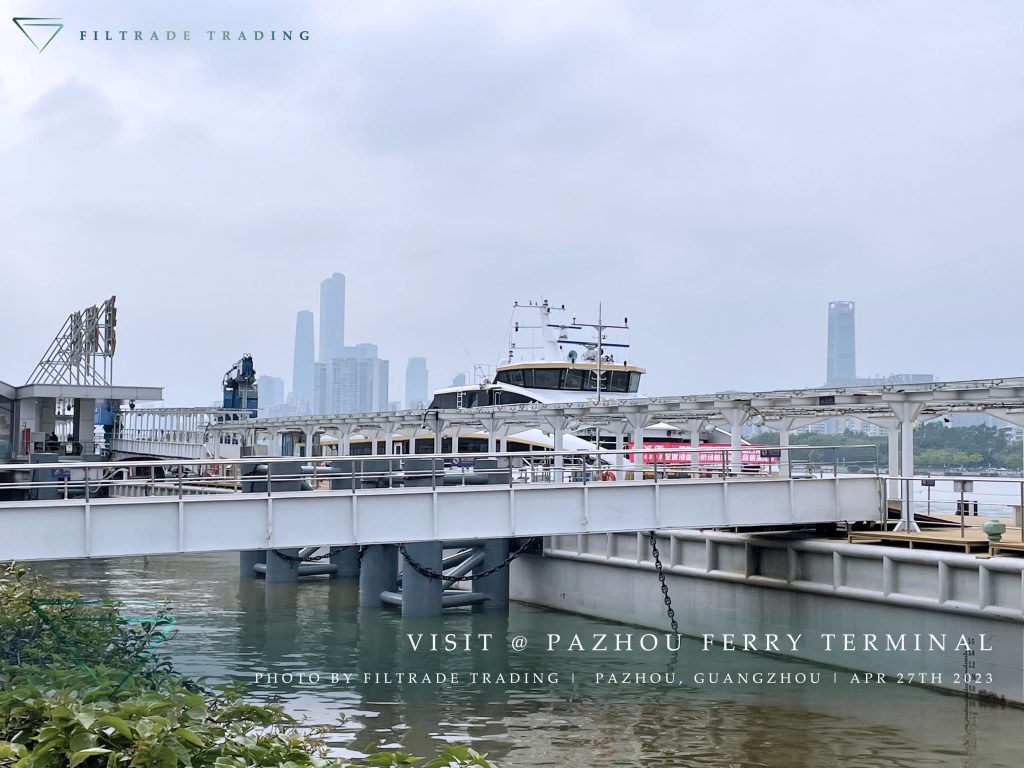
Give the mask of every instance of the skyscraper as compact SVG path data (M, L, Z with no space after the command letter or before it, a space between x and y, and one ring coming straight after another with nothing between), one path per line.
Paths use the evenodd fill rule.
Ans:
M829 303L828 312L828 337L826 386L839 386L853 384L856 379L855 340L855 312L854 303L849 301L834 301Z
M282 378L266 375L261 375L257 377L257 388L259 395L259 408L261 411L282 405L285 401L284 394L284 381Z
M405 388L405 401L407 409L417 409L426 407L428 400L428 371L425 357L413 357L408 360L406 369Z
M293 403L302 412L306 412L311 406L313 398L314 338L313 313L307 309L297 312L293 366L293 378L292 383Z
M466 373L459 373L452 379L452 386L455 387L465 386L467 381Z
M323 363L329 363L335 358L343 357L342 352L345 346L344 336L345 318L345 276L335 272L331 277L321 282L320 292L319 361Z
M314 389L312 413L320 415L332 413L331 404L331 363L317 362L314 366Z
M330 413L357 413L387 410L389 402L388 398L389 362L377 358L378 348L372 344L360 344L343 348L341 356L331 359L331 384Z

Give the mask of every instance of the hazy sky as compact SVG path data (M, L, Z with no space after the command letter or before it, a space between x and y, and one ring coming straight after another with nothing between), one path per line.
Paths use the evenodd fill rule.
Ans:
M392 365L392 399L400 399L408 356L427 356L433 387L446 385L455 373L501 357L512 302L546 297L583 315L630 316L633 361L648 367L647 395L819 385L824 379L827 301L855 300L858 314L858 373L932 372L946 379L1018 375L1024 239L1024 4L1016 0L795 2L531 0L291 2L180 2L145 8L138 3L17 0L0 20L0 380L22 384L68 312L118 295L117 383L165 386L167 404L205 404L216 398L221 375L244 351L253 353L258 372L282 376L290 387L295 312L318 307L318 282L336 270L348 276L347 343L374 341ZM8 19L13 15L62 16L66 29L39 55ZM80 42L79 30L93 30L192 31L190 42ZM309 42L222 42L220 31L283 30L309 30Z

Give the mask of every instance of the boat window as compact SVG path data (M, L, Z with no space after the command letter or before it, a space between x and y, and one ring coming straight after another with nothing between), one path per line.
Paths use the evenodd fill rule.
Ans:
M608 380L608 392L624 393L628 391L629 377L627 371L611 371Z
M537 402L536 400L525 395L513 392L503 391L501 395L501 404L519 404Z
M522 370L511 370L502 372L506 378L504 379L507 383L518 386L523 386L523 374Z
M566 370L563 388L569 390L580 390L583 388L584 378L584 371L577 369L570 369Z
M528 388L534 388L535 384L534 379L534 369L526 369L520 371L522 378L521 386Z
M534 387L540 389L559 389L560 369L536 369L534 372Z
M597 391L597 385L598 375L596 370L590 370L587 379L585 389L589 391ZM601 371L601 391L608 391L609 371Z
M457 407L457 393L452 392L448 393L436 394L429 407L432 409L453 409Z
M638 392L641 375L639 372L631 372L630 375L629 387L628 391L632 393Z

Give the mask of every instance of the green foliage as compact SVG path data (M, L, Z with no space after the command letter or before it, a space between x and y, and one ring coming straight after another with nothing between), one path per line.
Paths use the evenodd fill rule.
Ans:
M150 621L134 622L119 615L115 605L82 600L79 595L56 589L19 566L9 566L0 577L0 766L11 768L245 768L253 766L339 766L421 766L425 768L456 766L488 766L485 756L465 747L451 747L430 761L398 752L377 752L358 762L329 759L325 741L326 729L306 727L275 705L246 702L241 684L206 688L173 672L170 664L151 648L161 635L166 608Z
M932 421L916 430L914 438L915 465L918 469L967 468L997 468L1020 469L1022 464L1021 444L1010 442L1008 429L984 426L948 427L938 421ZM880 469L884 470L887 462L888 436L871 437L863 433L847 431L843 433L829 435L803 434L791 436L791 445L821 446L871 445L877 447ZM841 464L858 464L862 467L874 466L875 448L837 450L838 460ZM815 463L828 463L832 461L832 450L793 451L793 461L811 461ZM751 443L778 445L780 435L776 432L764 432L751 438Z
M43 579L32 575L21 565L11 562L0 575L0 666L7 664L18 666L34 664L62 667L71 664L87 669L95 665L104 665L149 673L169 670L169 663L149 653L173 623L167 604L160 604L153 615L137 621L120 614L116 601L83 600L80 594L57 589Z

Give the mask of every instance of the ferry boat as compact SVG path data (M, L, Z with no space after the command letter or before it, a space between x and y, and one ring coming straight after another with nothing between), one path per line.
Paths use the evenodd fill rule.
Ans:
M537 303L515 304L509 350L506 359L496 367L494 378L476 384L445 388L435 392L430 409L445 409L537 403L593 402L637 398L644 369L623 360L617 361L613 353L617 350L629 350L629 343L609 341L606 332L611 329L628 330L628 318L620 325L605 325L599 316L598 323L579 323L574 316L569 323L555 322L552 313L565 313L565 306L555 307L546 300ZM539 345L521 345L514 338L525 331L540 332ZM535 325L525 325L515 318L519 313L534 311L539 322ZM595 333L594 339L581 338L588 327ZM524 350L535 352L531 357L523 355Z

